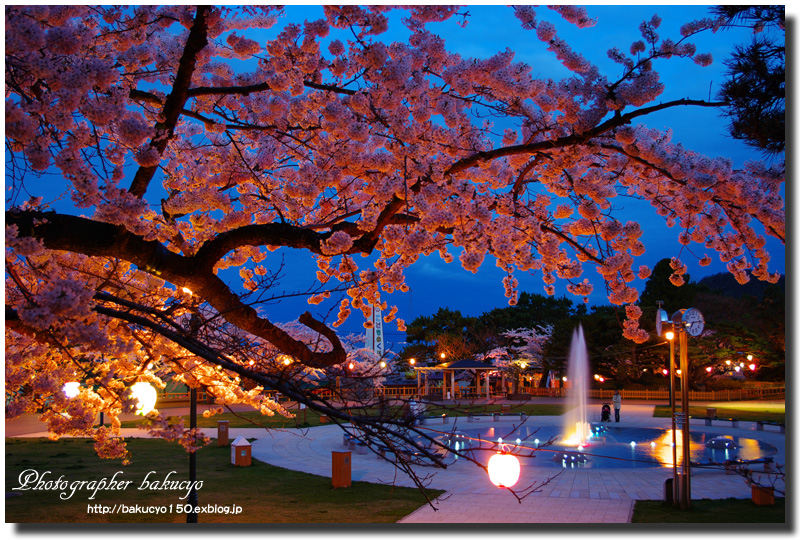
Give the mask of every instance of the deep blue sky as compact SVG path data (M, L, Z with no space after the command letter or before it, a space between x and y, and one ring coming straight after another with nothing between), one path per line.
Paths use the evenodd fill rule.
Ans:
M501 281L503 274L488 256L477 275L462 270L457 260L448 265L435 255L421 260L407 271L407 282L411 289L411 293L391 295L388 300L399 307L398 316L409 322L418 316L429 315L441 307L459 310L466 315L478 315L493 308L507 306ZM537 10L537 18L551 20L574 49L596 64L610 77L616 76L621 68L607 59L606 50L615 46L626 52L633 41L640 39L639 24L657 14L663 19L658 34L678 40L680 26L692 20L709 16L706 6L599 6L587 7L590 16L598 19L595 28L580 29L559 22L561 17L544 7ZM526 62L544 77L559 79L569 74L531 33L521 30L510 8L502 6L467 6L470 16L467 28L459 28L452 22L430 25L430 29L445 38L449 49L464 56L487 57L507 47L515 51L517 60ZM749 41L751 35L745 31L727 30L693 39L698 51L711 53L715 60L711 66L701 67L686 59L672 59L654 64L667 88L658 101L682 98L707 99L714 96L723 80L723 61L733 49L734 44ZM687 148L712 156L722 156L733 160L735 166L741 166L746 160L762 158L759 154L726 135L726 123L716 109L695 107L665 111L645 118L642 122L652 128L673 129L673 142L682 142ZM678 255L677 230L668 229L645 202L625 201L617 219L639 220L645 229L644 242L648 250L636 263L653 267L659 259ZM309 277L313 276L314 264L301 255L286 253L288 271L281 288L291 289L307 287ZM704 268L697 265L695 257L685 254L680 258L687 263L692 280L726 270L713 253L709 253L716 263ZM771 255L770 270L785 273L785 249L777 240L767 240ZM595 292L590 298L590 305L607 303L601 281L593 266L586 264L584 273L595 285ZM267 309L274 318L295 317L304 309L302 302L287 302ZM544 294L541 276L517 273L521 291ZM299 16L313 20L322 9L318 7L289 6L287 10L290 20ZM361 315L355 312L342 329L361 332ZM390 323L386 327L388 341L403 340ZM557 297L566 294L565 284L559 282L556 289ZM634 286L643 291L644 282L638 279ZM694 245L695 253L703 255L702 246ZM322 313L317 306L311 306L313 313Z
M388 301L399 308L398 316L408 322L421 315L430 315L443 306L474 316L507 304L501 280L504 275L489 256L476 276L462 269L457 260L448 265L435 255L421 260L407 271L407 282L412 292L392 294ZM594 28L578 29L566 23L555 13L545 8L537 9L537 18L555 22L561 36L578 52L596 64L610 79L620 74L620 67L607 58L606 51L613 46L627 52L633 41L640 39L639 24L657 13L662 19L659 35L678 40L680 26L688 21L709 16L706 6L595 5L586 9L598 22ZM469 6L464 9L470 14L466 28L458 27L455 20L429 25L429 29L445 38L448 49L467 57L487 58L508 47L516 53L516 60L532 65L534 74L557 80L570 75L531 31L522 30L511 9L504 6ZM714 57L714 64L704 68L695 65L691 60L679 59L657 62L655 66L667 88L658 101L685 98L706 99L717 91L723 80L723 61L738 43L749 41L750 32L727 30L693 39L699 52L710 52ZM642 120L650 127L673 130L673 141L683 143L687 148L712 156L731 158L737 167L749 159L760 159L759 154L726 135L726 123L717 110L708 108L684 108L660 112ZM653 267L658 260L678 254L677 231L668 229L645 202L619 201L618 219L640 221L645 231L643 239L648 251L636 263ZM275 293L306 291L313 283L316 266L307 253L281 250L269 256L268 261L285 260L284 277ZM339 300L318 306L308 306L303 297L293 297L265 307L264 311L275 323L294 320L306 309L321 317ZM278 32L286 21L314 20L322 16L322 7L289 5L285 20L259 38L266 39ZM706 268L699 267L691 255L681 256L693 279L724 271L724 264L717 262ZM590 298L590 305L607 303L601 281L594 267L587 264L583 274L595 284L595 292ZM785 273L785 249L779 242L768 238L768 246L772 255L771 270ZM521 291L544 293L541 275L517 273ZM395 24L380 39L385 41L404 40L408 32L401 24ZM355 311L341 331L363 333L361 314ZM404 337L390 324L385 326L388 341L401 341ZM225 277L236 290L241 286L238 271L226 272ZM74 212L63 198L55 207L63 211ZM566 295L565 284L557 282L556 295ZM154 185L148 199L158 200L158 190ZM46 191L45 183L56 179L57 175L36 184ZM638 280L634 285L641 291L645 284ZM397 23L399 14L390 16Z

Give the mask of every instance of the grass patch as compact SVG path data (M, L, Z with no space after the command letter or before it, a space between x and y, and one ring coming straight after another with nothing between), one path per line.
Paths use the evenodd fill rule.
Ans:
M756 406L747 409L735 408L728 408L724 406L716 405L718 418L736 418L742 421L748 421L785 422L785 410L777 410L766 405L762 409ZM654 411L654 417L670 417L671 411L669 405L657 405ZM689 409L690 416L702 418L706 417L706 407L694 407L690 406Z
M234 414L227 412L206 418L199 413L197 419L197 426L203 428L217 428L219 420L227 420L230 428L242 428L263 427L271 429L282 429L298 427L312 427L322 425L319 413L310 409L298 410L292 407L290 411L297 414L297 418L287 418L277 415L271 417L262 415L255 411L238 412ZM486 414L502 412L501 405L497 404L490 405L461 405L457 407L431 405L426 414L431 415L465 416L469 414ZM516 414L523 412L530 416L545 416L562 415L566 410L566 406L561 404L521 404L510 406L509 412ZM352 408L353 414L377 416L381 411L377 408ZM137 420L122 421L122 428L134 428L144 420ZM388 414L398 416L402 415L402 407L393 406L388 408ZM184 415L185 425L189 426L189 417ZM169 414L169 409L163 409L164 413Z
M132 464L123 467L120 460L102 460L94 453L92 441L85 439L64 439L60 440L7 438L5 442L6 460L6 493L20 493L5 500L6 523L186 523L186 514L177 511L176 506L186 504L185 490L138 490L149 471L156 471L148 479L162 481L169 472L175 471L170 480L188 480L188 455L181 446L156 439L129 439L128 446L132 455ZM387 486L355 481L349 489L332 489L330 478L280 468L254 460L249 468L231 465L230 447L218 447L213 443L197 452L197 479L204 483L198 491L200 506L241 507L241 514L200 513L198 521L206 523L394 523L427 502L418 489ZM98 491L94 500L88 500L92 493L84 487L67 500L59 499L61 490L13 491L19 484L19 473L28 469L50 473L45 479L57 480L62 476L67 482L109 480L118 472L116 479L133 481L126 489L114 491ZM116 504L173 507L167 514L106 513L89 513L89 506L97 505L112 506ZM438 497L443 491L429 490L430 498Z
M676 508L662 501L640 500L635 502L632 519L632 523L781 523L785 523L785 498L776 498L774 506L758 506L748 499L738 499L730 498L719 500L704 499L691 502L691 508L687 510Z

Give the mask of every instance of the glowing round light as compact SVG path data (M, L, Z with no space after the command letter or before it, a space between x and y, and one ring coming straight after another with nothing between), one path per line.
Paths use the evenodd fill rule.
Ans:
M566 381L565 382L568 380L566 376L564 376L563 378L562 376L562 381Z
M706 371L710 373L712 370L712 366L711 368L710 366L706 368Z
M182 292L191 296L194 293L187 287L182 287Z
M289 365L292 363L292 359L288 357L284 357L283 362L283 364L288 366ZM352 367L351 368L352 370Z
M682 373L680 369L679 369L676 371L677 375L681 375L681 373Z
M503 441L502 438L498 438L497 441L498 443L502 444Z
M664 376L665 374L665 376L669 374L669 371L667 369L663 369L662 372Z
M598 374L594 374L594 379L597 380L599 379L599 375Z
M730 360L726 360L726 364L729 365L731 364L731 361Z
M385 361L381 361L379 365L380 365L381 368L385 368L386 367L386 363Z
M735 366L735 371L738 372L742 369L741 368L740 366Z
M135 414L145 416L154 409L157 399L157 393L154 387L146 382L136 382L131 388L131 397L138 401L136 407Z
M538 447L539 443L539 440L538 438L534 440L534 442Z
M666 339L671 341L672 340L674 339L674 332L670 331L667 331L665 335Z
M633 446L637 446L636 445L635 441L631 441L630 446L635 447Z
M516 440L516 444L518 445L521 444L521 439L517 438Z
M71 381L64 384L63 389L64 394L69 398L74 398L79 394L80 388L80 383L75 381Z
M446 355L443 351L440 355L441 360L442 359L446 358Z
M599 380L599 382L603 383L605 379L602 377L600 377Z
M754 360L753 359L753 355L752 354L748 354L747 356L747 360L750 361Z
M351 370L353 370L355 366L353 362L351 362L348 364L348 368Z
M416 363L416 359L414 358L410 358L409 360L409 364L412 365L414 365Z
M520 464L516 456L509 454L499 452L490 458L488 465L488 469L490 481L497 486L503 488L509 488L513 486L519 478L520 472Z
M650 445L651 447L655 447L656 445L656 443L655 442L651 442Z
M756 366L755 364L751 364L750 363L749 368L751 371L755 371L756 370Z

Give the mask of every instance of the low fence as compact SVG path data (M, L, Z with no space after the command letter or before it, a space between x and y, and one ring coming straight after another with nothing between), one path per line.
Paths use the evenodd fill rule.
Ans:
M785 386L765 388L751 388L711 391L689 391L689 401L727 401L750 400L785 399ZM491 392L490 397L495 399L508 397L514 400L523 400L538 397L562 397L566 395L567 389L561 388L524 388L517 394L508 394ZM665 390L629 390L621 389L620 393L623 399L646 400L658 400L665 401L669 400L669 392ZM384 397L405 398L419 397L416 386L403 386L401 387L387 387L376 390L376 395L383 395ZM182 393L163 393L159 395L159 402L167 402L171 403L189 401L189 392ZM611 400L615 390L607 389L594 389L589 391L589 398ZM485 391L479 395L472 389L462 389L462 398L485 398ZM322 389L315 392L319 397L330 398L336 397L334 392ZM210 396L201 391L198 395L198 403L204 403L210 402ZM436 393L436 389L430 389L427 397L441 399L441 392Z

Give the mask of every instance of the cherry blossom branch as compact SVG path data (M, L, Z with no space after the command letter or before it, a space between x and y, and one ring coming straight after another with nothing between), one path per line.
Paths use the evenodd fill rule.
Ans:
M169 140L171 139L184 105L189 97L188 93L192 77L194 73L199 52L207 45L207 28L206 13L211 10L211 6L198 6L194 21L189 33L170 94L166 98L161 114L165 120L156 124L156 138L151 141L151 147L155 148L159 155L163 154ZM143 197L159 165L140 166L135 175L129 190L132 194L138 197Z
M122 227L73 216L61 215L51 212L23 211L6 211L6 223L17 225L20 235L41 239L49 249L69 251L86 255L118 258L136 264L139 269L168 281L178 287L186 287L195 292L222 315L229 322L256 336L263 338L299 361L310 366L333 365L346 361L346 352L338 338L331 330L321 333L331 342L332 350L327 352L315 352L266 319L259 316L255 309L243 303L213 271L214 260L210 259L207 254L184 256L171 252L158 242L144 240ZM301 323L318 330L322 327L308 312L301 316Z
M482 152L477 152L468 157L460 159L448 168L445 174L454 175L479 165L481 163L504 157L525 154L532 154L565 147L580 145L613 129L631 123L635 118L666 109L681 106L688 106L721 107L725 106L725 102L711 102L700 100L680 99L640 109L623 114L618 113L601 124L584 132L576 133L551 140L541 141L525 144L508 146Z
M189 97L193 97L215 95L238 95L247 96L252 93L262 92L271 90L270 85L265 82L256 84L243 86L207 87L196 87L189 90L188 93ZM335 86L308 81L304 81L303 85L308 88L321 90L348 95L355 95L356 91Z

